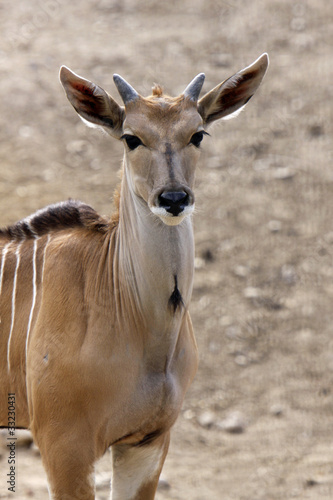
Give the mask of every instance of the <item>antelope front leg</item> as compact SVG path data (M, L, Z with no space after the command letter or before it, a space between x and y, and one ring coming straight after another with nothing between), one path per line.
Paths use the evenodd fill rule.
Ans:
M61 435L59 429L57 433L53 433L51 429L44 429L43 436L39 433L36 440L39 446L44 467L46 471L48 480L49 487L50 499L55 500L95 500L94 471L94 464L93 443L89 442L89 433L87 429L84 433L78 424L76 428L66 428L66 432Z
M111 500L154 500L156 491L161 470L168 450L170 435L169 431L149 443L134 446L130 445L115 445L112 450L113 460L113 473L111 491Z

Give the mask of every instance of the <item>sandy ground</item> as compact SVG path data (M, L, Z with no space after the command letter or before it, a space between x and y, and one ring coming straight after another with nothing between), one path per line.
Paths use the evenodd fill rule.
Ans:
M323 0L288 1L202 0L169 1L105 0L67 3L63 0L2 0L0 7L0 225L7 225L43 206L70 197L82 199L103 213L109 213L123 146L80 123L66 99L57 78L61 63L99 84L118 98L111 74L120 73L143 94L149 94L153 82L162 83L169 94L178 94L198 72L206 72L205 91L256 59L264 51L269 52L271 65L262 88L243 113L236 119L215 127L205 142L197 183L197 212L194 219L196 240L196 277L191 310L200 352L200 367L173 432L171 448L163 471L164 487L158 490L157 500L244 500L333 499L333 329L332 325L333 261L332 81L333 12L330 3ZM0 498L47 499L46 479L39 457L33 450L18 450L18 472L16 494L6 492L7 450L0 448ZM107 499L111 460L107 454L97 466L97 499Z

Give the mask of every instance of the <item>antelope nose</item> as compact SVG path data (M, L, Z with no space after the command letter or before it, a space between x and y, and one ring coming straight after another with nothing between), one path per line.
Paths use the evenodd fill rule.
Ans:
M189 203L189 196L186 192L182 191L165 191L160 194L158 198L159 206L165 208L166 211L170 213L174 216L178 216L184 209Z

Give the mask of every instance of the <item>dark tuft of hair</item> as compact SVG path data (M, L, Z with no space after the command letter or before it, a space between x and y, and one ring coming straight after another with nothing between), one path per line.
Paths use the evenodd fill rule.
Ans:
M53 231L61 230L70 228L81 227L102 232L106 232L109 227L109 221L101 216L90 206L79 201L71 200L47 206L34 214L4 229L0 229L0 236L8 237L13 240L19 240L39 237Z
M169 299L169 305L173 310L174 313L176 313L178 307L183 306L184 306L184 304L182 296L178 288L178 284L177 275L174 276L175 285L174 289Z
M152 95L153 97L157 97L159 98L163 96L163 87L158 84L154 84L154 87L152 89Z

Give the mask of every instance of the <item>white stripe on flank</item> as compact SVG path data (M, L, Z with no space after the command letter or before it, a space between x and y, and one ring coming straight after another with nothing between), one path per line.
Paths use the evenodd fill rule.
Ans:
M33 254L32 265L33 269L32 284L32 304L29 316L27 331L26 340L25 352L26 362L26 369L27 367L27 354L28 344L30 332L33 316L36 300L37 288L37 275L36 262L37 248L37 244L39 237L34 240Z
M7 360L8 372L10 372L10 346L13 330L15 318L15 303L16 295L17 277L20 261L20 249L23 242L19 243L15 252L16 258L16 263L14 277L12 295L12 300L11 321L10 333L9 335L7 347Z
M11 244L11 242L9 242L3 247L2 252L1 260L0 279L0 297L1 295L2 287L4 270L6 258L6 255Z
M42 277L41 281L43 285L44 275L44 270L45 260L46 252L48 245L50 241L50 236L52 235L48 234L48 238L44 248L43 256L42 273Z

